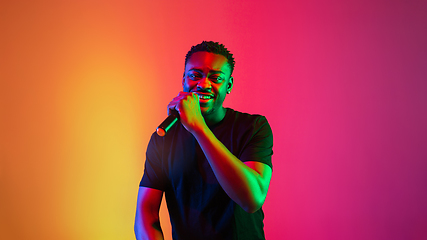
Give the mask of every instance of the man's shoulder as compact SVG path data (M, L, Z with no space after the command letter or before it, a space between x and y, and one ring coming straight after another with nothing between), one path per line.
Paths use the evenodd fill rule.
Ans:
M255 122L267 122L266 117L260 114L254 114L237 111L231 108L227 108L227 113L229 116L228 118L233 121L242 122L254 123Z

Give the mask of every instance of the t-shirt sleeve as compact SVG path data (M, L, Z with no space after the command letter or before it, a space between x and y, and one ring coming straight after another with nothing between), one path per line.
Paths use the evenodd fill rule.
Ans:
M160 190L165 191L167 179L162 166L163 163L162 158L162 142L157 137L154 132L147 147L146 155L146 159L145 163L144 172L142 179L140 182L140 186L152 188Z
M271 159L273 152L272 148L273 146L273 136L271 128L267 120L264 116L259 116L254 123L252 132L251 136L244 149L239 159L244 162L247 161L256 161L261 162L266 164L272 168L272 163Z

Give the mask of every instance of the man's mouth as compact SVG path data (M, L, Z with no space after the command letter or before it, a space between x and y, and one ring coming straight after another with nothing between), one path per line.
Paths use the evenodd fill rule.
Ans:
M199 99L205 100L209 100L213 98L213 95L209 95L200 93L196 93L199 97Z
M205 99L205 100L213 98L211 97L213 96L205 95L199 95L199 99Z

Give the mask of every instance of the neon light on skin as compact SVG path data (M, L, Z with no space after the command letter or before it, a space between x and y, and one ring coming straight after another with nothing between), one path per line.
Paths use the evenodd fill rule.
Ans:
M233 87L233 79L231 76L231 70L226 57L221 55L203 51L193 53L193 54L188 61L185 67L185 73L182 82L184 92L195 92L199 97L200 108L206 122L219 122L225 115L225 110L222 106L228 91Z

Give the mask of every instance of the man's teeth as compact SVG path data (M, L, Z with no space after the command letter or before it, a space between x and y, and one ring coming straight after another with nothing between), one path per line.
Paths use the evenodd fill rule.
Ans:
M199 95L199 99L211 99L212 97L213 96L205 95Z

